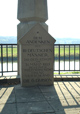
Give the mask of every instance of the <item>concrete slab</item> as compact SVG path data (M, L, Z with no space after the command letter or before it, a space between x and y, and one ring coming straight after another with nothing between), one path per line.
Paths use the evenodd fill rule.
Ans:
M16 108L16 104L1 104L0 107L0 114L17 114Z
M28 92L41 92L41 91L38 86L30 87L23 87L19 84L14 86L16 91L19 90L24 90Z
M63 82L62 84L58 82L55 86L56 91L60 99L64 99L69 98L70 99L75 98L80 96L79 87L78 87L72 82ZM75 83L76 83L76 82L75 81Z
M43 93L44 97L45 95L46 100L48 100L59 99L57 93L56 95L56 91L54 92L48 92L50 93L46 92L48 93Z
M41 113L39 114L43 113L46 114L46 112L52 112L53 114L54 111L46 101L42 102L38 102L24 103L18 103L17 106L18 110L18 114L34 114L35 113L36 114Z
M20 89L19 91L17 88L16 95L16 101L19 102L29 102L33 101L31 102L36 101L45 101L45 98L42 93L38 92L35 92L27 91L24 89L25 90Z
M43 92L51 92L55 91L54 88L53 84L52 86L39 86L40 90Z
M61 103L59 99L55 99L51 101L48 101L51 107L56 111L64 111L64 108Z
M68 109L66 108L65 107L64 111L65 112L61 111L58 112L57 110L56 114L80 114L80 108L72 108Z
M15 103L15 94L14 87L3 87L5 88L1 88L0 91L0 104L7 103Z
M25 87L21 87L19 83L19 85L8 86L6 87L0 86L0 113L3 114L35 114L80 114L80 89L79 91L80 86L80 82L76 82L76 81L74 82L56 82L55 81L54 86L45 86Z
M36 112L38 113L29 112L31 113L27 113L30 114L57 114L55 112L51 112L47 113L43 112L44 113L39 112L41 113Z

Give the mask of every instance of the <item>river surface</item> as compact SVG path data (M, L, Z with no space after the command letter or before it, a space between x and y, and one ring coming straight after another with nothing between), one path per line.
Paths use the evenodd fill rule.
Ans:
M79 61L75 61L74 63L74 61L70 61L70 64L69 61L65 61L65 63L62 61L60 61L60 70L64 70L65 67L65 70L69 70L70 67L70 70L75 70L73 69L78 70L79 70L79 66L80 68L79 63L80 65ZM54 69L57 70L59 69L59 62L55 61L57 62L54 62Z
M75 70L73 69L78 70L79 70L80 65L79 61L75 61L75 64L74 61L70 61L70 64L69 61L65 61L65 65L63 61L60 61L60 66L60 70L64 70L64 66L65 68L65 70L69 70L69 64L70 66L70 70ZM6 71L7 71L8 68L8 71L12 71L12 68L13 68L13 71L17 71L17 62L15 62L14 61L13 66L12 65L11 61L10 63L6 64L8 63L3 63L3 70ZM55 61L54 64L54 70L59 70L59 62L57 61ZM8 75L6 74L11 75L13 75L11 74L16 75L17 75L17 72L11 72L9 73L4 73L4 75ZM0 72L1 70L1 62L0 64ZM1 76L1 72L0 74Z

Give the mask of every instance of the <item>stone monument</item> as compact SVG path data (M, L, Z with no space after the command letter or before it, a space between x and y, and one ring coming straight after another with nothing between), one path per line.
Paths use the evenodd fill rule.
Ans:
M21 85L23 86L27 86L44 85L53 85L53 72L54 50L54 46L55 40L48 32L48 27L45 23L45 22L48 18L47 13L47 0L18 0L18 19L20 20L20 24L18 26L18 69L21 81Z

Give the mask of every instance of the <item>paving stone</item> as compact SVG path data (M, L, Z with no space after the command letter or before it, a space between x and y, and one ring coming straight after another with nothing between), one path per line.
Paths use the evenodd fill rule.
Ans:
M66 114L80 114L80 108L71 108L67 109L64 109L65 113Z
M51 107L54 107L52 108L56 111L63 111L64 109L64 108L61 103L59 99L55 99L51 101L48 101Z
M55 111L51 108L53 107L49 107L51 106L45 101L43 102L38 102L24 103L19 103L17 104L18 112L20 114L31 114L32 113L33 114L38 113L36 114L41 113L39 114L43 113L46 114L46 112L50 112L48 113L53 112Z
M50 92L55 91L55 90L54 86L39 86L40 90L43 92Z
M78 102L74 99L65 99L63 100L64 99L60 100L62 106L74 106L78 105Z
M0 113L3 114L17 114L16 108L16 104L1 104L0 107Z
M60 111L54 112L57 114L66 114L64 110ZM69 112L68 114L70 114Z
M42 93L38 92L27 91L23 89L18 90L17 88L16 95L16 101L19 102L25 102L38 101L45 101L45 98Z
M56 92L52 91L54 92L44 93L43 94L47 100L59 99L59 98Z
M19 85L14 86L16 91L19 90L23 90L29 92L41 92L41 91L38 86L30 87L21 87L20 83Z
M43 113L39 112L41 113L36 112L38 113L29 112L28 114L57 114L55 112L51 112L47 113L49 112L45 113L47 112L41 112Z
M75 99L80 106L80 97L76 97Z
M67 85L67 89L64 85L58 85L56 86L55 87L56 91L60 99L68 98L72 99L72 98L76 99L75 98L80 96L80 94L79 90L75 89L75 91L73 88L69 88L67 84L66 87Z
M19 85L17 85L13 87L1 87L0 90L0 113L3 114L17 114L16 109L15 99L15 95L16 95L17 105L18 110L18 114L80 114L80 98L79 94L80 92L78 88L77 90L77 86L74 90L72 89L68 91L73 92L72 94L67 94L67 93L64 88L64 87L60 82L60 85L58 81L58 83L61 87L62 85L63 90L59 88L59 86L57 84L53 86L46 86L26 87L28 88L24 87L24 88ZM79 84L79 82L75 82L77 83L78 86ZM71 83L75 85L73 82ZM65 83L68 84L68 83L69 82ZM15 91L14 89L15 87ZM76 92L75 90L76 88ZM20 103L21 102L23 103Z
M15 103L15 92L13 87L5 87L1 89L0 92L0 104L7 103Z
M50 112L48 113L43 113L46 114L57 114L54 112Z

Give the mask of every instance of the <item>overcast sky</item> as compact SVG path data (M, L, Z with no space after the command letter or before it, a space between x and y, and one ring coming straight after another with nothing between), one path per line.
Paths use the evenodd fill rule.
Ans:
M49 33L55 38L80 38L80 0L48 0L48 18L49 18L47 22L46 22L49 26ZM20 22L17 19L17 0L0 0L0 36L17 36L17 24Z

